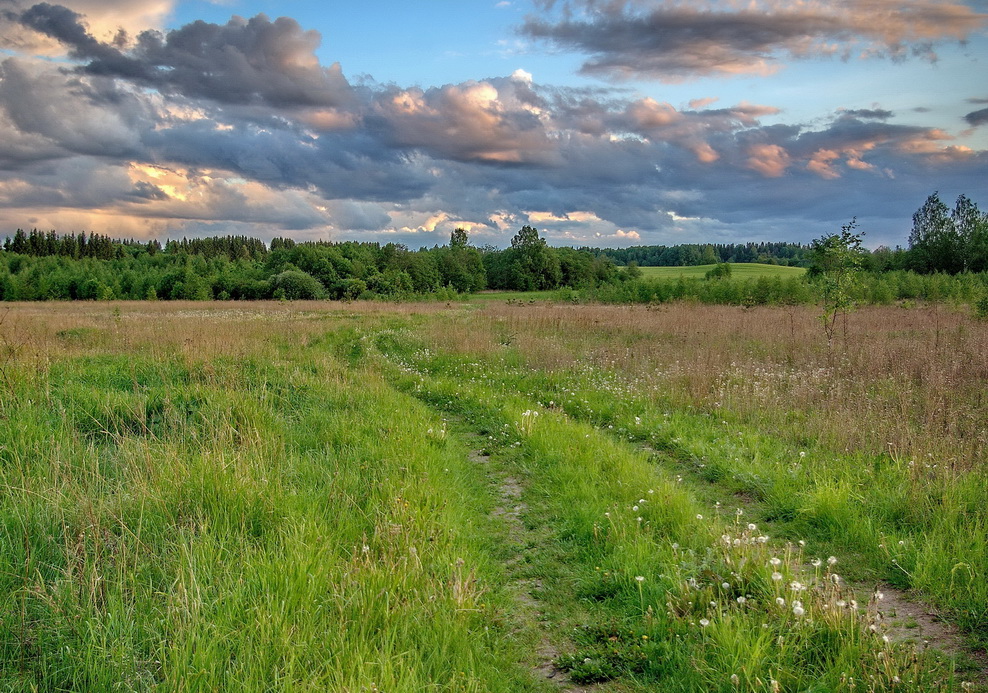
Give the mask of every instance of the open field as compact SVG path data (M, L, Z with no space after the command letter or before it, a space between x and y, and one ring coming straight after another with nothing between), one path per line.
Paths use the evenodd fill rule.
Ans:
M598 306L491 302L478 304L286 303L107 303L13 304L0 319L0 689L13 691L104 690L205 691L952 691L985 689L988 630L987 324L942 307L861 309L829 350L814 307Z
M806 268L754 263L730 263L732 278L739 279L765 277L781 277L785 278L805 275ZM707 272L713 269L716 265L702 265L698 266L668 267L640 267L643 277L653 279L676 279L680 277L700 279L704 279Z

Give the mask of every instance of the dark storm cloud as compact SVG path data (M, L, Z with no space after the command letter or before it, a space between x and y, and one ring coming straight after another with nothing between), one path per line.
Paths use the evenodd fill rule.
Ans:
M933 43L949 39L961 40L984 25L987 17L962 4L920 0L856 0L837 4L795 4L772 0L734 10L712 2L698 3L576 0L567 3L543 2L544 14L529 17L519 30L522 35L590 56L581 69L585 73L621 78L640 77L671 81L712 74L720 75L762 73L777 69L781 57L801 58L831 55L847 58L854 47L868 54L901 59L914 54L934 60Z
M262 14L246 20L236 16L224 25L197 21L170 32L145 31L140 34L133 49L127 50L96 40L87 30L80 15L62 6L40 3L20 14L20 23L67 45L73 58L87 62L79 69L89 74L124 78L159 90L235 104L259 103L279 107L316 106L336 106L348 103L353 99L352 90L337 63L327 68L320 65L314 53L321 40L318 32L303 30L295 20L285 17L271 21Z

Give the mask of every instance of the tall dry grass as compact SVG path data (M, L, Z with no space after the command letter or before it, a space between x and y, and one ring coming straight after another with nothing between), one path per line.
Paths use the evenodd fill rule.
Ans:
M809 440L819 440L838 450L859 450L934 463L949 470L984 466L988 437L985 410L988 381L988 324L944 307L909 308L868 307L851 314L833 349L829 350L817 309L803 306L750 308L678 304L659 307L580 305L490 306L471 314L457 313L435 323L430 337L437 348L464 353L491 354L509 345L518 349L533 366L545 368L573 367L584 364L616 371L640 388L649 388L675 404L717 410Z

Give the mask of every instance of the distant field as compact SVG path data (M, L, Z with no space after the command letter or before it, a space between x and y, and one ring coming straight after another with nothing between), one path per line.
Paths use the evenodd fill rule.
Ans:
M469 301L488 301L492 300L503 301L507 301L511 300L528 302L538 300L551 300L554 295L553 291L485 291L469 295Z
M760 276L778 276L787 277L798 276L806 272L805 268L753 263L730 263L732 271L732 278L756 278ZM704 278L706 273L716 265L703 265L699 266L640 267L645 278L668 278L673 279L681 277L690 278Z

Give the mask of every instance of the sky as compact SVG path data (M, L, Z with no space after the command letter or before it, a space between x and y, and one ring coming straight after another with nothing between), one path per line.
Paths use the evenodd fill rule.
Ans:
M906 245L913 214L934 191L950 206L961 193L988 210L988 0L463 0L336 2L308 0L55 0L0 0L0 237L20 228L94 233L138 239L228 235L405 244L412 249L446 243L453 228L465 228L473 244L504 247L524 224L536 227L551 245L611 247L761 241L810 242L856 219L868 247Z

